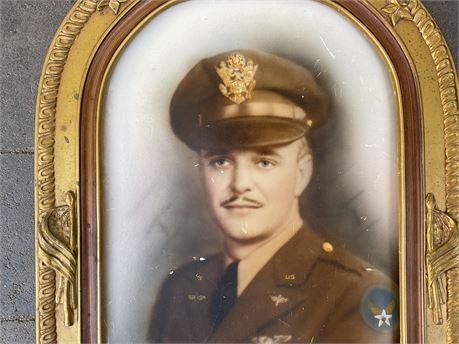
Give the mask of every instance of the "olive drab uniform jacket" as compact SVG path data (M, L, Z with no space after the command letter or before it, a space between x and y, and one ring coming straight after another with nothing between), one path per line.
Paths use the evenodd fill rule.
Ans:
M301 229L268 261L238 298L234 305L218 327L214 328L210 315L211 299L223 270L223 255L215 255L203 261L196 261L178 270L167 278L158 296L151 323L149 342L153 342L278 343L351 343L355 342L378 343L398 342L398 291L392 282L383 274L348 252L324 242L310 230Z

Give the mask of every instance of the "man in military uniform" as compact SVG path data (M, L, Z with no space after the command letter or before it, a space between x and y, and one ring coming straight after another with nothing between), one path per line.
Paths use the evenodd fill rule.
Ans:
M152 319L149 340L153 342L244 342L267 343L300 342L397 342L397 293L393 283L383 274L335 244L325 242L306 225L299 213L299 198L310 181L313 169L312 155L307 140L308 133L327 118L327 96L307 69L287 59L258 51L241 50L226 53L200 61L183 79L172 98L170 109L171 124L176 136L199 155L200 171L210 213L223 235L225 249L223 253L186 265L168 276L158 296Z

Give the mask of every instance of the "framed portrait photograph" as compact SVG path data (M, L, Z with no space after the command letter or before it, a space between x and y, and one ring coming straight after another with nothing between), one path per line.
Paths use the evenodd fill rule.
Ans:
M419 0L334 1L330 0L188 0L83 0L76 2L56 34L45 61L37 99L36 128L36 216L37 342L192 343L456 343L459 339L459 257L457 184L458 152L457 74L449 49L436 23Z

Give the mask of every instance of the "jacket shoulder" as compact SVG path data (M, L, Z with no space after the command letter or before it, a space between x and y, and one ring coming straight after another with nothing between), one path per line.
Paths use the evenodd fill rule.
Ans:
M199 280L203 276L218 275L221 270L223 262L223 256L220 254L215 254L210 256L195 258L190 262L186 263L178 268L171 270L165 280L164 285L170 284L181 283L187 281L192 281Z
M383 272L363 259L355 255L351 252L337 245L328 244L333 248L331 252L324 252L320 258L321 263L329 266L336 270L349 274L354 279L359 282L366 281L368 282L364 284L381 284L391 288L395 286L394 282Z
M324 252L319 259L318 273L324 278L330 287L330 299L334 303L334 307L320 336L324 342L334 342L338 340L342 342L369 342L380 343L378 342L390 343L397 342L399 334L398 329L399 312L398 307L398 286L383 272L361 258L338 246L333 246L333 252ZM349 333L348 328L355 329Z

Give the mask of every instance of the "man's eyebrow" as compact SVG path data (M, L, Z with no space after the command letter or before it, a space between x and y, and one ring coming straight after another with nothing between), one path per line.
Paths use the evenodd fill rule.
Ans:
M208 158L216 156L222 156L230 154L228 150L223 150L223 149L221 150L217 150L205 151L201 151L201 156L204 158Z
M280 158L282 154L279 154L275 148L267 147L261 147L253 149L248 149L259 155L266 156L275 156ZM217 150L201 151L200 155L204 158L209 158L217 156L227 156L231 154L231 151L227 149L219 149Z
M281 156L274 148L266 147L262 147L258 149L256 149L256 152L261 155L272 156L281 157Z

